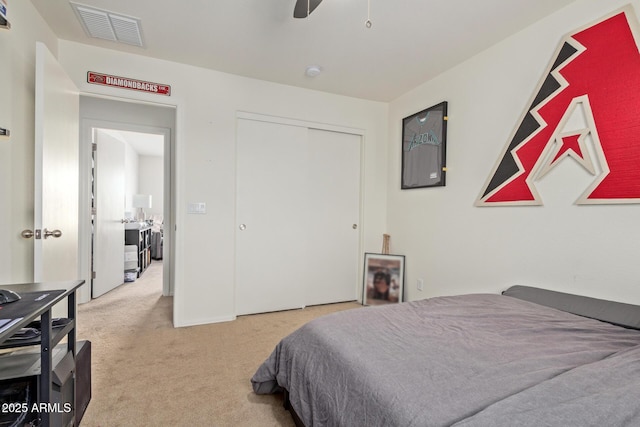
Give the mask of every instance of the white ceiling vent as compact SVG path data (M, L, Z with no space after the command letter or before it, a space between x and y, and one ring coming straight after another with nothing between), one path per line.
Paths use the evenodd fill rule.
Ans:
M70 3L86 33L91 37L124 43L144 48L139 19L118 14L71 2Z

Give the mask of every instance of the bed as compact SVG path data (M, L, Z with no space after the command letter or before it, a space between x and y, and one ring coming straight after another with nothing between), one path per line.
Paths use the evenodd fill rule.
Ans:
M425 300L342 311L313 320L280 341L251 379L254 392L260 394L284 392L288 406L297 425L320 426L608 426L640 426L640 307L524 286L515 286L500 294L476 294L430 298Z

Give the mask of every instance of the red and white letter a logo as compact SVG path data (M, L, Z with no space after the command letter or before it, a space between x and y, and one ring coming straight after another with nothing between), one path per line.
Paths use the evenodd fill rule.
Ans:
M630 6L590 26L565 37L528 108L504 150L476 203L479 207L522 204L541 205L542 201L533 184L564 159L569 158L576 161L595 177L593 182L577 201L578 204L609 203L640 203L640 54L634 31L637 21Z

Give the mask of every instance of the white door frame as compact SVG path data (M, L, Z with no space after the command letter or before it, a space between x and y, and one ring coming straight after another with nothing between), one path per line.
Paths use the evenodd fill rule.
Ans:
M91 283L91 242L92 238L91 223L91 206L90 202L91 192L90 184L91 164L91 133L94 128L112 129L164 135L164 225L164 238L166 245L163 249L163 295L168 296L174 294L175 260L175 252L173 248L175 240L173 229L175 210L175 144L172 140L170 129L166 128L92 119L81 119L80 128L80 196L79 221L80 225L79 262L82 277L87 283ZM91 301L91 289L87 286L87 292L79 293L78 302L83 303ZM121 102L133 102L128 100L109 98ZM80 95L93 96L92 94L84 94ZM157 104L163 107L167 105Z

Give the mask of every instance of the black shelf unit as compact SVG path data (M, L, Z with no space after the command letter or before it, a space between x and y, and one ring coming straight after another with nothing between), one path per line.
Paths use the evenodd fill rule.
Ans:
M125 229L125 245L137 245L138 261L138 273L137 275L139 278L151 263L151 226L146 226L138 229Z
M18 349L22 347L40 344L39 362L40 366L40 374L38 378L38 402L46 404L52 403L53 385L54 353L57 345L66 337L66 344L62 344L63 348L63 359L69 359L64 356L71 355L70 360L75 361L76 351L76 290L83 284L84 280L72 281L7 285L0 285L4 289L10 289L22 296L21 300L2 306L2 319L13 319L4 327L0 327L0 349ZM39 318L41 334L39 338L21 341L16 341L11 339L18 331ZM61 327L57 328L52 327L52 310L55 304L67 299L67 323ZM39 414L42 426L49 427L52 421L51 412L44 411ZM74 417L71 413L72 425Z

